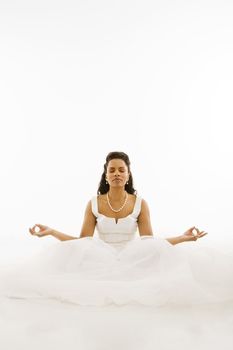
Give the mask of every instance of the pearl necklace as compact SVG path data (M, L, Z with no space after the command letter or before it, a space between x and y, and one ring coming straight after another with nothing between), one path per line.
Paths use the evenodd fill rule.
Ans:
M118 209L117 210L112 208L112 207L109 200L108 191L107 194L107 200L108 204L112 211L116 212L120 212L124 207L126 204L128 198L128 194L125 190L126 194L126 197L123 205Z

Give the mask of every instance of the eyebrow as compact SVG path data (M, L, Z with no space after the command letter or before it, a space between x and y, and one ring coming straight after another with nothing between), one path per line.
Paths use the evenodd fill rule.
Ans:
M118 167L124 169L126 167L122 166L120 167ZM111 169L115 169L115 167L108 167Z

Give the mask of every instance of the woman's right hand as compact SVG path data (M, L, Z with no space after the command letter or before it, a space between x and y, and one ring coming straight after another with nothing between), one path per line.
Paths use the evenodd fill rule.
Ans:
M29 232L34 236L42 237L45 236L50 235L52 233L53 229L47 226L39 224L35 224L32 228L29 228ZM40 228L39 229L39 231L35 231L36 227Z

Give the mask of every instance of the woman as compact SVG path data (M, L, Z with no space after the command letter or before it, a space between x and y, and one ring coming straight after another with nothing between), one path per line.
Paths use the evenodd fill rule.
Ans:
M133 210L136 199L136 191L133 186L133 178L131 173L129 157L124 152L110 152L106 158L106 162L104 165L104 171L102 175L98 191L98 206L103 215L111 218L115 218L116 224L118 219L127 217ZM93 212L92 207L92 201L90 200L87 205L85 215L84 221L81 232L80 237L75 237L61 233L44 225L38 224L34 225L33 228L28 228L31 234L40 237L51 235L62 241L81 238L89 236L93 236L96 224L96 217ZM142 198L141 205L141 209L137 219L138 229L141 237L148 236L153 236L148 206L145 200ZM183 234L183 235L171 238L167 238L167 241L173 244L190 241L195 241L208 233L200 232L197 228L192 227ZM35 230L37 226L39 228L39 232Z
M196 241L208 233L192 227L179 236L163 239L153 235L150 219L149 209L146 201L137 195L133 185L133 180L128 156L122 152L112 152L107 155L97 194L88 202L82 227L79 238L59 232L47 226L38 223L28 230L33 235L39 237L51 235L61 241L38 255L25 264L5 276L5 287L4 295L10 297L33 298L51 298L83 305L98 305L139 303L144 305L189 304L215 303L232 300L233 293L232 258L204 248L199 250L189 250L185 247L177 247L177 243ZM95 236L95 227L98 231Z

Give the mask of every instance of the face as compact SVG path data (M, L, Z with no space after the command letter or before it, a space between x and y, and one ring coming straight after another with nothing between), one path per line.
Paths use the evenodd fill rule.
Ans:
M125 186L126 183L129 179L129 175L128 168L125 162L121 159L114 159L110 160L107 167L106 178L110 186L116 187L120 187Z

